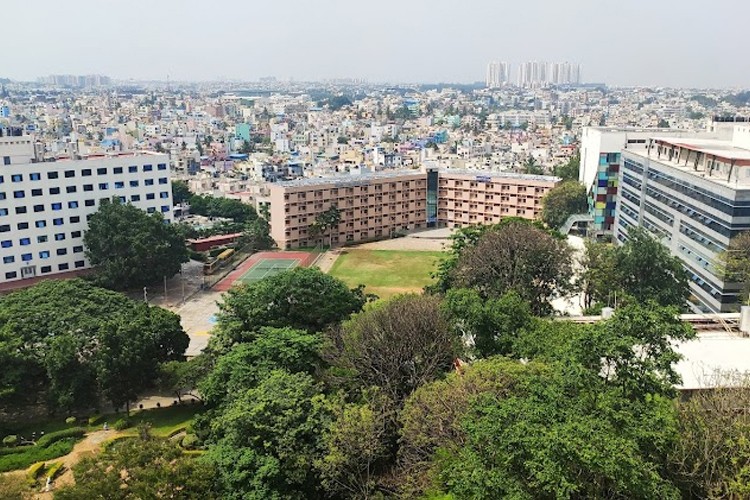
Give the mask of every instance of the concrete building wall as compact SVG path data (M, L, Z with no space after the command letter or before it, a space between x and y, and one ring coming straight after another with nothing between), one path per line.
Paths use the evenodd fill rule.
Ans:
M407 171L321 179L310 179L270 184L271 234L281 249L315 245L321 239L327 244L330 238L327 231L322 238L313 238L308 230L319 214L336 205L341 213L341 222L330 237L332 244L338 244L390 237L397 232L439 226L457 227L498 222L504 217L537 218L541 211L541 199L560 179L555 177L512 174L489 174L483 171L440 171L434 195L437 205L437 217L428 224L428 202L428 174L423 171Z
M620 178L621 195L615 220L614 237L620 243L627 240L629 229L635 226L645 227L666 246L672 254L681 260L689 275L691 292L699 302L699 308L711 312L730 312L738 309L739 284L725 282L718 271L716 257L727 248L731 238L742 231L750 229L750 185L731 182L719 177L713 178L704 171L696 171L692 162L687 162L689 151L685 149L671 159L665 154L660 158L652 151L623 151Z
M440 224L455 227L478 224L487 224L498 223L503 217L519 217L532 220L540 217L542 208L541 199L560 180L554 177L509 175L505 177L497 175L487 176L465 173L461 174L448 172L439 174L438 219Z
M108 200L115 196L148 212L161 212L166 220L172 220L172 200L169 163L167 155L143 154L75 160L0 165L0 283L85 269L91 265L84 255L83 234L88 226L87 217L97 210L102 200Z

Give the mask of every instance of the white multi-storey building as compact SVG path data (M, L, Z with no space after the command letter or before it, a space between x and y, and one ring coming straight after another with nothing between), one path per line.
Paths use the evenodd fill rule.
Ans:
M704 311L722 312L738 310L741 285L724 281L716 256L727 249L731 238L744 231L750 230L750 125L729 123L734 128L731 140L714 138L657 136L649 137L645 144L637 144L622 150L619 177L620 190L614 225L614 236L617 241L626 241L630 227L642 226L656 236L683 264L689 275L691 291Z
M509 83L510 75L509 64L506 62L492 61L487 64L486 79L486 88L498 88Z
M90 266L84 252L83 235L88 226L88 217L97 210L101 201L116 197L150 213L161 212L167 221L172 221L172 201L169 160L166 155L149 153L90 156L82 159L56 159L52 161L39 161L33 137L9 134L0 128L0 258L0 285L18 285L10 282L65 273L73 274Z

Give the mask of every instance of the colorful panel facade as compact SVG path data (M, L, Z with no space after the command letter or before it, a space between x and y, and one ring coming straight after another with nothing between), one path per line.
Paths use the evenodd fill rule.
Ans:
M618 189L618 175L620 167L620 153L600 153L599 164L596 178L589 191L589 212L594 219L593 228L594 232L598 233L611 232L613 228L616 208Z

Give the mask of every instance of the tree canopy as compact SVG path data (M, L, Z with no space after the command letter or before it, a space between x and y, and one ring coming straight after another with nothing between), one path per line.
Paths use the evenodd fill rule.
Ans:
M258 215L254 207L239 200L222 197L215 197L208 195L193 195L189 198L190 212L194 214L210 217L218 217L231 219L235 222L243 224L257 219Z
M84 280L47 281L0 298L0 360L5 368L0 375L0 397L8 403L24 404L40 399L45 400L51 413L96 407L101 396L107 397L117 408L132 401L139 392L152 385L157 376L160 362L181 359L189 341L181 326L179 317L171 312L136 301L114 292L96 287L85 281Z
M154 438L147 435L140 438L136 437L117 441L101 453L83 458L74 468L75 484L64 487L55 492L55 498L70 500L85 498L105 498L115 500L140 499L144 498L203 499L219 498L220 494L214 478L215 472L207 462L197 460L185 454L173 441Z
M347 318L353 313L361 310L365 302L365 297L361 288L350 290L343 282L326 274L315 268L295 268L254 283L231 289L223 297L220 308L218 331L212 340L216 346L227 346L254 338L260 328L266 326L282 328L287 327L313 332L320 331Z
M695 334L677 318L675 310L633 305L618 312L613 319L591 326L558 321L540 321L520 334L514 351L528 362L492 358L472 364L460 374L423 386L407 400L402 415L402 436L403 480L408 492L437 488L458 498L622 498L679 498L679 490L665 467L677 437L672 386L677 380L672 364L678 359L670 341L690 338Z
M542 315L551 313L551 300L568 292L572 287L572 260L571 251L565 241L555 237L531 223L520 219L509 219L497 225L463 230L454 238L451 254L442 264L438 272L438 288L467 288L476 290L483 299L497 298L512 290L530 304L534 314Z
M454 359L459 353L458 340L451 329L446 317L441 309L439 297L420 295L401 295L358 314L342 326L341 338L336 342L340 347L336 361L339 366L349 369L363 387L378 387L394 402L399 403L415 389L426 382L439 377L451 368Z
M174 204L180 204L188 201L193 194L190 190L188 186L187 182L180 180L174 180L171 182L173 201Z
M90 217L88 230L84 234L86 254L95 269L97 282L108 288L123 290L150 285L166 277L171 277L180 271L182 263L187 262L188 255L184 240L178 229L164 221L161 213L148 214L129 203L124 205L117 197L110 202L102 201L97 212Z
M563 182L570 181L579 181L580 159L580 151L577 151L575 155L570 158L567 162L555 167L553 171L554 175L562 178Z
M687 274L680 260L670 254L669 250L642 228L631 228L626 242L620 246L603 243L587 243L586 255L582 274L583 288L587 296L588 304L614 304L615 298L619 303L653 301L662 306L671 306L684 307L690 293Z
M718 255L716 261L716 266L727 281L741 284L742 288L741 293L741 298L742 302L747 302L750 297L750 231L745 231L738 234L731 239L728 248Z
M541 216L542 220L550 227L556 229L560 229L571 215L586 213L588 209L588 204L585 186L576 181L562 182L556 186L547 193L542 200L543 208Z

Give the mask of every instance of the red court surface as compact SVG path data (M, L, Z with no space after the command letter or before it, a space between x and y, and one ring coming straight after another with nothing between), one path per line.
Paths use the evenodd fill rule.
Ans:
M252 255L220 281L211 288L215 291L223 292L229 290L239 278L243 276L247 271L260 261L264 259L278 259L299 260L299 267L309 267L315 260L319 254L314 252L293 252L285 251L283 252L260 252Z

